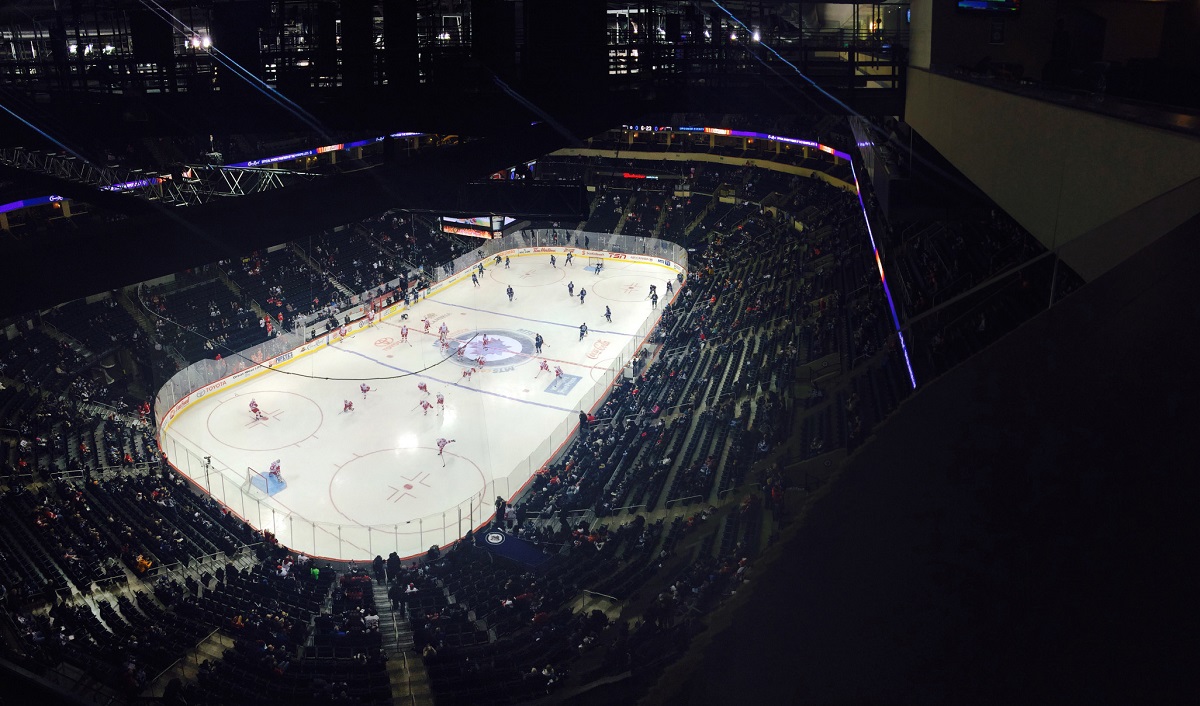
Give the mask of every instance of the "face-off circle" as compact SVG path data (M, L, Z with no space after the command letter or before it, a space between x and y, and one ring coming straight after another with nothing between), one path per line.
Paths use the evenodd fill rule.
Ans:
M535 345L533 339L524 334L512 330L484 329L460 334L454 337L456 349L465 346L465 350L462 356L455 355L451 358L462 367L476 367L479 358L483 357L487 370L505 370L530 361L535 354ZM484 343L485 336L487 340L486 347Z
M338 467L329 482L329 500L335 511L352 523L364 526L377 526L395 532L395 525L413 524L399 529L401 534L440 529L444 523L438 509L469 501L475 512L480 514L485 509L487 484L483 472L471 459L446 451L448 464L443 467L434 447L414 447L385 449L358 455ZM456 523L458 516L455 511L449 521Z
M600 298L616 302L638 302L645 301L649 305L649 284L656 284L658 293L661 299L665 294L665 280L652 279L644 275L623 275L607 278L591 286L590 292Z
M261 390L251 394L243 394L231 396L210 409L206 422L207 431L214 440L231 448L243 451L272 451L302 443L317 433L323 423L323 413L319 405L311 398L291 391L273 390ZM257 418L249 411L248 403L252 398L257 402L262 416Z

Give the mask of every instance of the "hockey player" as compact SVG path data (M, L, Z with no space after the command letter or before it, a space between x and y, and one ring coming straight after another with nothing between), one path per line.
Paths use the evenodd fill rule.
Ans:
M456 355L459 359L464 359L466 350L466 344L459 346L457 350Z
M603 266L603 262L602 261L598 261L595 265L595 274L598 275L600 274Z
M430 330L432 322L428 317L421 320L424 325L424 332L428 334Z
M367 313L367 326L374 326L375 315L375 311L373 307L369 307Z
M568 290L569 296L574 296L574 286L573 281L570 281L567 286Z
M476 360L477 366L481 369L486 366L486 361L485 357L481 355Z
M353 402L349 400L344 400L343 413L352 412L354 409Z
M478 287L479 285L478 275L476 273L472 273L471 278L474 287Z
M550 368L548 362L544 359L540 361L540 365L539 370L535 377L540 377L541 372L545 371L546 372L550 372Z
M647 295L647 299L651 298L652 296L656 294L656 285L650 283L649 287L649 291Z
M507 295L510 302L512 302L514 297L514 291L511 285L507 287Z
M581 287L579 296L581 304L581 306L584 302L587 292L586 288L582 288Z
M579 328L580 334L579 340L582 341L584 337L586 337L588 333L588 328L586 323L582 323Z
M550 264L553 266L551 267L556 269L556 258L553 252L550 256Z
M263 415L257 403L254 399L251 399L249 403L249 410L252 415L256 421L259 420L266 419L265 415Z
M432 407L433 405L426 400L422 399L419 403L419 405L423 410L423 416L427 416L428 412Z
M338 336L339 334L339 339L344 339L348 334L348 330L347 326L343 324L339 329Z
M666 282L665 292L669 295L673 292L673 285L671 279Z
M426 395L430 394L427 387L427 383L423 382L418 382L417 387L420 392Z
M510 266L510 258L507 256L505 256L504 261L504 268L509 270Z
M659 297L657 293L651 294L652 309L656 309Z
M438 408L437 414L441 415L444 410L444 403L445 405L444 395L441 393L436 393L436 404Z
M556 365L554 369L555 379L554 386L557 387L563 378L564 372L561 367Z
M487 335L488 334L483 334L482 339L482 346L485 350L488 347L489 343L489 339Z
M564 264L573 266L573 252L568 252L566 256Z
M544 343L544 339L540 333L535 335L534 343L535 341L535 351L538 355L542 353L542 348Z
M360 383L360 390L363 396L363 399L366 399L368 393L371 389L371 387L365 383Z
M282 480L281 471L281 464L279 459L277 459L271 463L268 475L278 481Z
M604 315L608 323L612 323L612 316L610 307L606 305Z
M477 371L474 368L463 369L461 377L466 379L469 382L472 378L473 374Z
M439 450L438 453L438 457L442 458L443 466L445 466L444 449L451 443L453 443L457 440L451 439L440 438L436 441Z
M401 325L401 342L408 343L408 336L409 330L406 324Z

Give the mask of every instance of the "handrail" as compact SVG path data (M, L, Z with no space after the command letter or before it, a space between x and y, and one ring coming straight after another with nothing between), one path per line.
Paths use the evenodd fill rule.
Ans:
M761 487L761 483L756 482L753 482L729 488L723 491L718 491L718 498L723 495L729 493L740 490L752 487Z
M412 691L411 684L411 671L409 667L407 653L402 651L402 657L404 662L404 666L406 685L411 704L415 706L415 696Z
M156 683L161 677L175 668L175 666L186 659L186 654L177 659L157 674L151 679L146 682L147 685ZM219 632L219 628L214 628L211 632L207 634L193 645L188 652L193 652L199 648L199 646L208 640L215 634Z
M636 508L643 508L647 507L647 504L644 503L640 504L632 505L616 508L614 508L610 511L614 512Z

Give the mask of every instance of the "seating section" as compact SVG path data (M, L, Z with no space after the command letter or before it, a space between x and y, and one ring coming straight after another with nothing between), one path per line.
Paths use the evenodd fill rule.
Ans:
M321 310L340 295L336 287L323 273L316 270L287 247L267 252L256 252L226 265L225 272L231 282L240 289L243 296L258 305L278 328L290 329L297 318Z
M169 290L165 288L150 290L142 295L142 303L152 311L157 337L164 343L175 347L186 360L191 361L241 350L266 339L265 328L249 302L239 298L222 279L216 278ZM208 274L213 277L219 274L209 267Z

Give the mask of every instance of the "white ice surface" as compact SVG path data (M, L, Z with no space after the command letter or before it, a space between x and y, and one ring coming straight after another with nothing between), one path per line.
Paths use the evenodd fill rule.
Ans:
M547 254L512 256L510 269L490 265L477 288L467 279L414 305L404 322L398 314L264 374L199 400L177 417L162 435L164 448L176 467L259 529L272 529L286 546L317 556L366 559L393 551L407 557L453 541L491 514L495 496L511 497L554 452L577 422L579 409L589 409L619 371L628 344L637 344L658 313L647 298L650 283L658 286L661 306L672 271L658 265L608 260L599 277L583 262L551 269ZM241 490L248 466L264 473L277 458L287 487L272 496ZM467 343L469 359L483 355L487 364L468 381L461 372L478 364L447 356L437 343L437 330L444 321L452 339ZM445 410L422 413L417 382L427 382L431 404L439 392L445 395ZM555 385L553 375L538 370L540 358L564 369L564 381ZM444 468L435 444L439 437L456 440L447 447ZM546 338L542 356L533 353L532 341L537 332ZM247 409L251 398L268 418L256 421ZM402 324L410 326L409 344L400 343ZM580 342L579 325L586 322L591 333ZM344 399L354 402L354 411L343 414ZM207 475L198 459L213 458ZM612 308L612 324L603 319L605 305ZM358 388L363 381L372 388L365 398ZM431 319L430 334L423 333L423 318ZM583 305L578 296L581 286L589 291ZM510 303L505 290L510 284L516 295ZM566 293L569 280L575 283L575 296Z

